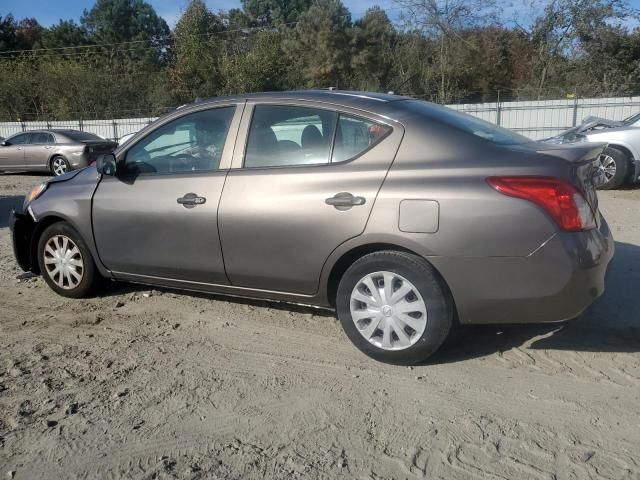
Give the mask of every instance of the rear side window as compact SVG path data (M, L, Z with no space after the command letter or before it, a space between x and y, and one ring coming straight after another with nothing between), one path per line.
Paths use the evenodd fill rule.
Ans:
M49 144L54 143L52 135L49 134L44 132L38 132L32 134L30 143L35 144Z
M259 105L255 107L248 138L244 167L265 167L322 164L329 163L330 152L338 113L331 111L304 107L290 106Z
M335 139L332 162L342 162L353 158L361 154L381 141L384 137L390 133L391 128L385 125L378 124L366 119L345 114L340 114Z
M391 131L390 127L373 122L367 119L333 111L304 107L276 105L259 105L255 107L247 144L244 167L265 167L327 164L331 162L342 162L358 156L379 142Z

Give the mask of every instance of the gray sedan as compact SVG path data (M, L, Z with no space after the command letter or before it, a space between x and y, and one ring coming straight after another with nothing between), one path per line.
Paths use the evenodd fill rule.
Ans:
M604 145L586 143L573 147L538 143L477 119L433 104L399 96L340 91L307 91L248 95L199 101L162 117L110 154L99 157L95 167L54 178L34 189L11 221L15 254L20 267L42 275L50 287L60 295L77 298L93 294L104 279L306 304L335 309L347 336L366 354L381 361L406 364L422 361L438 349L454 324L552 322L575 318L605 290L605 274L615 246L607 224L600 213L594 186L599 178L598 159Z
M19 133L0 142L0 171L48 171L55 176L61 175L71 170L82 168L87 166L101 154L111 152L116 148L117 144L90 133L74 130L39 130Z

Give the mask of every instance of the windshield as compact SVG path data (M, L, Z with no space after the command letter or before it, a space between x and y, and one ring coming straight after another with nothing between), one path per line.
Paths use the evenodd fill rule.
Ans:
M417 100L410 100L406 101L411 110L425 115L459 130L461 130L500 145L514 145L527 143L531 143L533 140L509 130L467 114L459 112L449 108Z
M626 125L630 125L635 123L640 120L640 113L637 113L630 116L623 120L623 123Z

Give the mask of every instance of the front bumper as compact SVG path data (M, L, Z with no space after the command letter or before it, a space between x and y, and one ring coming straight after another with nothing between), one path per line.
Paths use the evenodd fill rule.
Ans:
M632 183L640 183L640 160L633 160L632 165L633 174L632 179L631 178Z
M25 271L36 271L37 267L36 262L32 255L33 249L31 244L32 242L33 232L35 224L28 213L14 210L10 212L9 224L12 237L12 241L14 256L20 268Z
M472 324L507 323L539 323L554 322L572 319L578 316L604 292L606 271L614 253L614 241L606 221L600 216L599 228L590 231L573 233L564 232L556 234L537 250L526 257L468 257L441 259L430 258L448 283L454 297L460 322Z

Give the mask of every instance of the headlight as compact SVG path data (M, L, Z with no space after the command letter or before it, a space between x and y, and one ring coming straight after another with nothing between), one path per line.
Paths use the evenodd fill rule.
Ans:
M40 196L46 189L48 185L48 183L47 182L43 182L37 186L32 189L25 199L25 203L24 204L25 206L29 204Z

